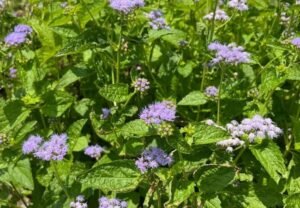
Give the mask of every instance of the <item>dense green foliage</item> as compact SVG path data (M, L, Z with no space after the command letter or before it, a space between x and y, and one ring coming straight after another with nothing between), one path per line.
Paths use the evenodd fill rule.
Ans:
M119 198L127 202L129 208L139 207L242 208L284 207L295 208L300 207L300 81L299 48L291 44L291 40L296 37L300 27L300 6L293 1L273 0L248 0L249 10L239 11L227 6L227 0L220 6L230 18L226 21L206 20L202 17L217 10L217 0L145 0L145 5L126 14L112 9L107 0L69 0L65 6L58 0L36 0L20 1L6 1L4 8L0 6L0 20L1 24L0 41L0 207L8 208L21 207L54 208L69 207L78 195L84 195L89 207L99 207L98 198L102 196ZM257 138L251 143L244 134L242 139L246 143L229 151L216 143L231 137L225 126L233 120L241 121L256 115L270 118L283 132L276 138ZM30 135L40 135L45 139L56 133L67 133L68 152L62 161L43 161L30 154L23 154L22 146ZM250 54L251 62L242 64L210 63L216 54L207 48L214 40L224 44L235 43ZM176 119L158 124L148 124L140 118L141 112L150 104L167 100L169 105L176 106ZM141 172L135 162L148 147L159 147L173 158L173 164ZM33 31L24 43L17 46L9 46L4 40L17 24L30 25ZM157 9L161 9L169 28L156 30L151 28L146 13ZM104 152L97 158L88 157L84 152L87 147L96 144L105 148ZM151 88L141 93L133 84L139 78L147 78ZM218 86L218 95L214 97L206 95L205 89L209 86ZM110 109L110 115L104 115L103 108ZM215 121L214 125L207 125L206 119ZM11 68L18 70L13 74Z

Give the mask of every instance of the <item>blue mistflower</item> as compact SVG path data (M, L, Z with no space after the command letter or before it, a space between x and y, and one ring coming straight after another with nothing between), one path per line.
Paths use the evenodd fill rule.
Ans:
M97 145L94 145L87 147L84 152L84 154L96 159L100 157L102 152L104 152L104 148L100 147L102 146Z
M214 86L208 86L205 90L205 94L209 97L216 97L218 94L218 88L217 88Z
M112 208L116 207L121 208L127 208L128 206L127 202L120 199L114 198L110 199L106 197L102 196L104 197L99 198L99 208Z
M164 121L174 121L176 117L176 108L174 104L169 101L162 101L164 102L159 102L152 104L151 103L148 107L144 108L140 115L140 119L144 120L147 124L159 124L163 122Z
M28 154L36 152L39 148L42 142L43 142L43 138L38 135L31 135L23 144L22 148L22 152L25 154Z
M10 33L6 36L4 40L7 45L10 46L17 46L25 42L26 42L27 35L31 34L32 32L32 28L29 26L24 24L20 24L14 27L14 31Z
M144 1L142 0L110 0L110 7L111 7L116 10L122 12L127 13L131 12L135 8L144 6Z
M150 169L157 168L160 166L162 166L171 165L173 161L173 158L169 155L165 153L162 149L154 147L153 147L148 150L144 150L144 151L141 156L135 163L138 169L143 173L147 172Z
M300 48L300 37L297 37L291 40L291 44L297 47L298 48Z
M214 43L209 44L208 49L216 52L215 58L212 59L211 63L212 65L224 62L225 63L235 65L243 63L249 63L250 61L250 54L247 52L245 52L243 47L239 46L238 46L234 43L228 44L230 45L226 45L216 42L212 42Z

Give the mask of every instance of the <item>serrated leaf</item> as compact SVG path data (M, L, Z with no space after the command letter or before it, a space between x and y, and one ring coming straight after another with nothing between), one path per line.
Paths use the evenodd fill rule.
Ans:
M17 143L21 142L28 133L32 132L37 122L38 121L30 121L32 122L28 122L23 126L22 127L17 133L15 137L15 139L16 143Z
M56 89L60 89L65 87L84 77L88 76L90 73L87 69L77 68L73 68L75 69L68 70L60 79L57 84Z
M133 190L137 187L141 180L141 174L135 166L134 161L126 160L119 160L104 164L93 168L87 175L85 175L81 182L83 186L83 189L91 188L95 189L99 189L105 192L111 191L114 192L128 192Z
M296 193L290 195L285 199L285 203L283 204L285 204L284 208L300 208L300 192Z
M215 198L210 198L205 200L204 207L205 208L222 208L221 203L221 202L218 196L213 197Z
M183 202L189 198L194 192L194 183L193 181L189 181L181 180L174 179L172 182L172 193L170 201L167 203L165 207L171 208L173 207L177 207Z
M279 148L274 142L270 140L270 141L264 143L260 145L256 145L250 146L250 149L252 153L255 157L261 164L275 182L278 183L282 177L286 177L286 168L284 163L284 159L282 153L281 153Z
M200 190L200 191L205 192L209 192L207 193L220 191L223 189L232 182L235 176L235 171L233 167L220 166L214 165L210 165L208 166L204 166L199 169L196 174L196 178L198 175L199 179L197 180L197 184Z
M43 113L47 116L52 117L58 117L62 115L72 104L74 100L73 96L72 96L68 93L64 91L49 91L43 96L44 104L41 109Z
M99 91L100 95L102 96L109 101L118 103L125 102L129 97L128 89L128 85L126 84L118 83L120 84L114 84L108 85L104 87L102 87Z
M147 124L143 121L138 119L136 120L134 120L127 123L120 129L120 134L127 137L142 137L147 135L149 130L149 128Z
M192 92L191 92L182 99L178 104L178 105L187 106L197 106L205 104L207 101L206 97L205 96L202 92L198 91L194 91Z
M189 61L189 62L182 66L179 66L177 70L179 74L183 76L185 78L189 76L192 72L194 67L195 67L195 63L191 61Z
M230 137L228 133L224 130L218 127L204 124L198 124L195 129L195 133L193 134L194 142L195 145L209 144L224 140L229 138Z
M67 133L69 137L69 139L70 149L73 151L79 151L83 149L88 146L89 138L85 136L83 137L81 136L81 132L84 125L86 124L87 120L88 119L81 119L75 122L68 128Z
M29 159L25 159L17 162L16 164L12 165L9 166L8 171L10 181L15 185L18 185L22 187L27 189L32 190L34 189L34 184L31 170L30 163Z

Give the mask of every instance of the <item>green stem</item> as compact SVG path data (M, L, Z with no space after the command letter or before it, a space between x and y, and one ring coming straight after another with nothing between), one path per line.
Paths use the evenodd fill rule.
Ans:
M19 192L16 187L15 187L13 183L11 183L12 188L13 188L16 193L16 196L17 194L18 198L20 198L20 199L26 208L28 208L29 207L25 201L23 197Z
M63 182L59 175L56 165L56 162L53 162L54 172L57 179L59 183L59 184L63 190L68 199L72 198L69 196L71 195L69 195L67 190L66 187L65 187Z
M215 0L214 10L213 13L213 17L211 23L211 27L209 33L208 39L208 43L210 43L212 41L214 33L215 24L215 20L216 12L218 4L218 0Z
M119 39L118 44L117 55L117 59L116 74L116 83L119 83L120 75L120 63L121 47L122 41L123 25L123 16L121 16L121 27Z
M99 26L98 22L96 20L90 11L90 10L86 4L84 0L81 0L82 3L85 8L90 16L93 20L97 26Z
M246 149L244 146L239 152L237 156L234 160L233 162L236 166L236 162L237 163L239 159L242 155Z
M222 85L224 74L224 72L222 68L219 70L221 70L220 81L218 92L218 96L217 107L217 123L219 126L220 122L220 118L221 104L221 99L222 89Z
M46 129L47 128L46 124L45 119L40 109L39 111L40 117L42 122L43 128Z
M158 206L156 207L161 208L162 206L162 204L160 194L160 190L159 185L158 183L157 192L156 190L157 196L157 200Z
M203 70L201 83L200 88L200 92L203 92L205 81L205 79L207 71L207 66L204 66ZM200 117L201 106L198 106L197 112L198 111L196 119L198 122Z

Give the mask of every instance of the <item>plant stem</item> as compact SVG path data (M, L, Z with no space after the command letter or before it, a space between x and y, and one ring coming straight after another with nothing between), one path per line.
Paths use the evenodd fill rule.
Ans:
M203 92L205 81L205 79L207 71L207 66L205 65L203 69L202 77L201 82L200 88L200 92ZM196 119L196 121L199 121L200 116L201 106L198 106L197 112L198 111Z
M13 183L11 183L12 188L13 188L16 193L16 194L20 199L26 208L28 208L28 206L23 197L19 192L16 187L15 187Z
M120 34L118 42L117 57L116 75L116 83L119 83L120 75L120 59L121 47L122 41L123 25L123 14L121 17L121 27Z
M214 33L215 23L216 9L217 11L218 1L220 0L215 0L215 4L213 9L214 9L213 13L213 17L211 23L211 27L209 31L208 42L209 43L212 41Z
M65 187L63 182L59 175L56 165L56 162L51 163L53 164L54 170L55 175L60 185L68 199L70 198L70 195L69 195L67 190L66 187Z
M218 96L217 107L217 123L219 126L220 122L220 118L221 104L221 99L222 89L222 85L224 74L224 72L222 68L219 70L221 70L220 81L218 92Z
M234 160L233 162L236 166L236 162L237 163L239 159L242 155L246 149L244 146L239 152L237 156Z

